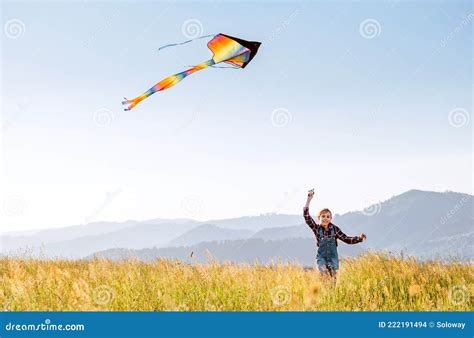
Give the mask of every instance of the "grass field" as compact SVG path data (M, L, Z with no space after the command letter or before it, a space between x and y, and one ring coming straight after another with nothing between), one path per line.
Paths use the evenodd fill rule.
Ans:
M244 310L257 311L324 311L328 310L361 311L391 310L412 311L450 311L473 310L474 268L472 264L431 262L422 263L410 258L403 259L377 254L368 254L357 258L342 260L336 286L329 280L321 277L317 271L304 269L296 265L280 264L269 266L259 266L211 263L200 265L189 265L174 261L159 260L149 263L134 261L113 262L106 260L51 261L32 259L0 258L0 301L4 311L49 311L85 311L89 310L108 311L228 311Z

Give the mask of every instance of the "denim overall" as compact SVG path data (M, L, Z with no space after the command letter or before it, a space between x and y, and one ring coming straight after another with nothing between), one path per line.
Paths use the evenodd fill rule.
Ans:
M317 256L317 262L318 268L321 273L329 273L331 275L335 274L339 267L339 264L337 248L337 241L334 226L330 225L330 235L324 235L324 229L321 225L319 228L320 240Z

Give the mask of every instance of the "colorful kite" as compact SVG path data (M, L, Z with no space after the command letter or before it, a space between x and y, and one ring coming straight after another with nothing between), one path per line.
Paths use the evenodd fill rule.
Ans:
M130 110L143 100L147 98L156 92L170 88L179 82L187 76L205 68L213 66L222 62L230 64L236 68L245 68L256 54L261 44L260 42L248 41L223 34L218 34L208 42L207 46L213 53L212 59L197 65L187 70L168 77L159 82L143 94L131 100L124 99L126 100L121 103L127 107L123 108L127 111ZM191 40L184 42L186 43L192 41Z

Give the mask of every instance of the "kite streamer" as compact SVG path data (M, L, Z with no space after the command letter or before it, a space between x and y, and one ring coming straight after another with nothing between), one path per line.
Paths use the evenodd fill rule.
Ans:
M163 46L159 48L158 47L158 51L169 47L183 45L199 39L210 37L212 36L213 37L217 35L215 34L211 34L213 35L207 35L192 39L179 43L170 44Z
M245 68L256 54L261 44L260 42L248 41L223 34L217 34L208 42L207 46L213 53L213 57L209 60L192 67L184 71L170 76L160 81L140 96L130 100L125 99L122 103L125 107L124 110L129 111L139 103L150 96L155 93L169 88L173 86L189 75L206 68L223 62L231 65L237 68ZM190 40L182 43L167 45L160 48L159 50L172 46L184 44L194 40ZM208 37L206 36L200 38Z

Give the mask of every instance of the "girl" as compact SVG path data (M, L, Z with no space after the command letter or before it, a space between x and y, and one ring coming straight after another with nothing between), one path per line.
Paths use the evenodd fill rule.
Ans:
M335 278L339 266L339 262L337 248L337 241L338 239L348 244L355 244L361 242L366 239L366 235L362 233L361 236L349 237L341 231L339 227L331 223L332 218L332 214L330 210L326 208L321 210L318 214L318 219L321 224L317 224L309 214L309 206L314 194L314 189L309 191L306 204L303 210L305 221L313 231L316 237L318 249L317 256L317 263L319 271L324 275L330 274L329 275Z

